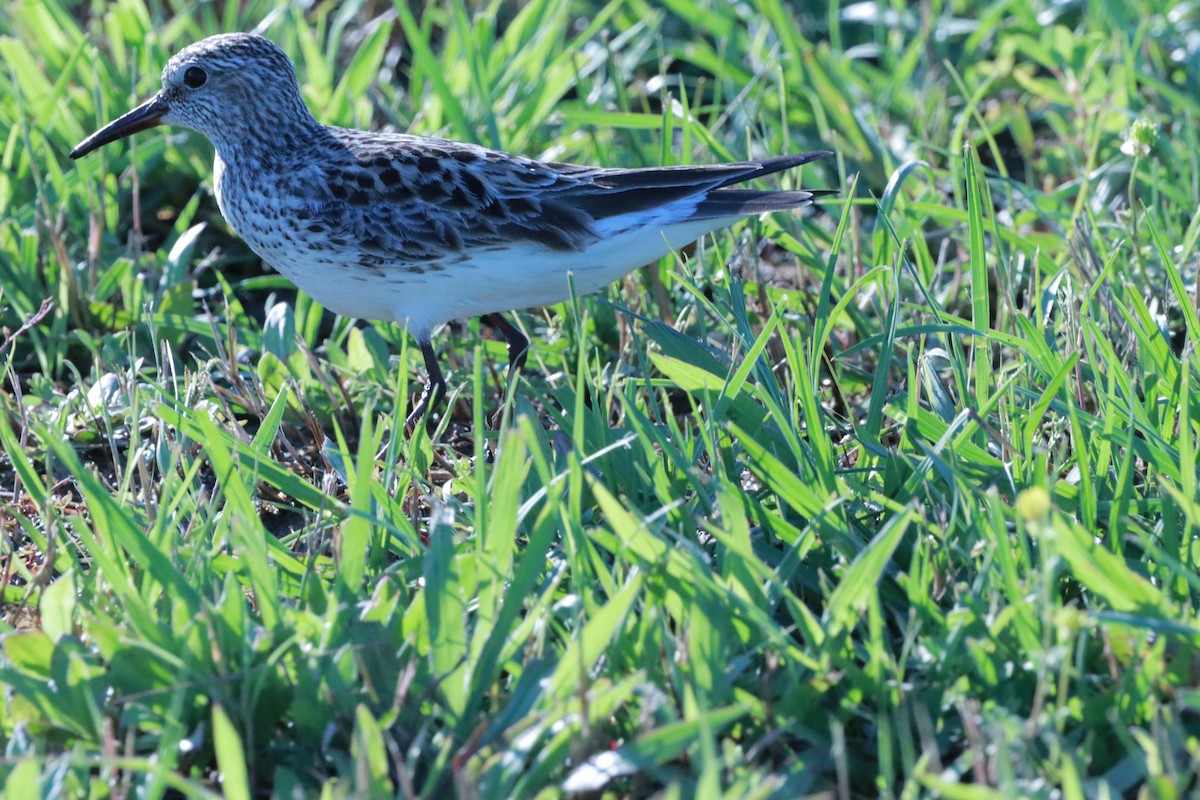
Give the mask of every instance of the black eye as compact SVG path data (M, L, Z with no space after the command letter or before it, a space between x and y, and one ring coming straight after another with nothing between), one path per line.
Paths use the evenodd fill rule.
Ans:
M190 88L199 88L204 85L207 79L207 73L200 67L193 66L186 69L183 76L183 83Z

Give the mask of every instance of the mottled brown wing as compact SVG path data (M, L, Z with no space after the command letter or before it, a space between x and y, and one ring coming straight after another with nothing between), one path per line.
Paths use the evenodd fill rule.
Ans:
M758 162L640 169L606 169L540 162L462 143L396 134L387 137L344 129L329 129L346 151L325 183L326 200L313 215L346 247L358 246L364 265L427 264L460 259L466 252L533 242L554 250L579 251L597 238L594 222L608 217L654 210L678 200L702 194L719 199L721 188L789 168L831 154L820 152L783 156ZM738 201L757 200L779 193L781 202L771 207L781 208L799 205L795 193L741 192ZM718 202L714 208L731 208L730 202Z
M548 165L460 143L399 135L382 137L351 130L333 129L346 149L318 191L323 197L313 216L347 247L356 242L367 264L381 261L423 263L460 258L466 251L510 245L522 241L535 242L555 250L579 251L597 237L589 213L559 200L588 177L560 172Z

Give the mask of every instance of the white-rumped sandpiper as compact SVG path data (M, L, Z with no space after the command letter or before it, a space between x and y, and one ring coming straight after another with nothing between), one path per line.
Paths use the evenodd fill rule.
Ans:
M215 144L214 186L219 208L231 226L261 258L330 310L350 317L393 321L409 327L423 354L429 379L407 422L412 426L445 395L445 382L429 340L433 329L449 320L478 315L507 339L511 371L522 365L529 340L498 311L557 303L569 297L568 272L578 293L592 292L708 233L751 215L806 206L821 192L726 188L833 154L819 151L728 164L639 169L614 169L544 162L454 141L395 133L346 129L318 124L303 101L293 63L279 47L260 35L235 33L209 37L180 51L164 67L160 93L90 136L70 153L75 159L119 138L164 123L195 129Z

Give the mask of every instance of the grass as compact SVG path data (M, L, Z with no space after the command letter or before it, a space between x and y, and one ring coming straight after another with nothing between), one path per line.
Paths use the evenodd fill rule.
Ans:
M0 644L0 776L7 796L644 797L1178 797L1200 787L1198 501L1200 158L1193 8L1150 3L785 4L782 0L492 4L316 4L73 4L8 0L0 17L0 322L7 326L1 443L4 620ZM168 54L206 34L259 27L295 57L307 100L323 122L443 135L548 158L621 166L712 161L828 147L839 159L803 169L803 184L844 190L815 214L750 220L591 298L518 315L535 342L526 374L505 397L503 343L473 321L448 327L435 341L451 375L453 404L430 435L401 432L421 360L402 329L332 317L258 262L221 221L211 194L211 149L199 136L162 128L76 163L65 154L90 131L153 92Z

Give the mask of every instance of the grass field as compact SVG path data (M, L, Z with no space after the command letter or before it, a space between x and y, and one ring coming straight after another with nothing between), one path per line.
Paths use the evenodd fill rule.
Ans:
M9 797L724 797L1175 798L1200 790L1200 502L1197 487L1200 440L1200 14L1194 4L1077 2L802 3L708 0L421 4L119 3L4 0L0 14L0 321L4 328L0 477L4 611L0 641L0 782ZM630 277L603 294L516 317L535 342L526 372L505 396L503 340L474 320L451 324L435 338L452 396L428 433L403 434L406 406L424 378L419 354L402 328L333 317L260 263L222 221L211 193L212 148L199 135L162 127L73 163L66 155L85 135L155 92L168 55L210 33L254 28L295 58L305 97L321 122L442 135L539 157L612 166L706 163L828 147L839 157L762 185L841 189L816 212L754 219Z

